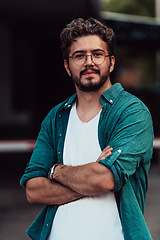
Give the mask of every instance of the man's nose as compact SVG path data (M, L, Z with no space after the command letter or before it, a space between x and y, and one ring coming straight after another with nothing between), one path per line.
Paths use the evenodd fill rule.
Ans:
M92 60L92 55L86 55L85 64L86 65L94 65L93 58Z

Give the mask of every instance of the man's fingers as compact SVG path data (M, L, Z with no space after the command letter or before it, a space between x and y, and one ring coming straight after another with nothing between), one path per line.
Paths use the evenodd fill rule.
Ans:
M104 159L112 153L113 148L109 146L107 146L102 152L97 160L98 163L100 159Z
M106 151L102 154L101 159L104 159L112 153L112 150L110 149Z

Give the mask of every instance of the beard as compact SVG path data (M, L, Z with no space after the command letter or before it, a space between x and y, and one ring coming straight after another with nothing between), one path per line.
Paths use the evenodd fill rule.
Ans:
M86 68L86 69L81 71L80 73L80 77L76 76L73 76L71 72L71 76L74 83L78 88L80 90L83 92L95 92L99 90L106 82L107 81L110 74L110 65L108 69L103 75L100 75L100 71L96 69L90 68ZM81 82L81 78L83 74L87 71L89 70L92 71L99 75L100 76L99 81L94 83L95 82L92 82L93 77L89 77L87 78L88 82L88 83L83 84L83 82Z

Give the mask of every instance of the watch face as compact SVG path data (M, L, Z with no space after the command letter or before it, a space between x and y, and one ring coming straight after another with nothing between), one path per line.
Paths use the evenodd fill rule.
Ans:
M51 169L51 175L53 173L54 167L54 165Z
M54 165L51 169L50 176L49 174L49 179L52 180L52 176L54 168Z
M53 175L55 167L57 167L58 164L57 164L53 165L53 167L51 168L51 172L49 178L51 180L53 180Z

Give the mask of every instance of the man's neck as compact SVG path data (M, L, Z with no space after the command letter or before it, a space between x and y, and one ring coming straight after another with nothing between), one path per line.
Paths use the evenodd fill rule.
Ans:
M77 94L77 112L78 116L82 122L88 122L94 118L100 111L102 109L102 105L99 100L100 96L109 88L112 86L110 82L109 83L109 84L105 86L103 87L105 88L98 90L100 91L92 92L83 92L76 88Z

